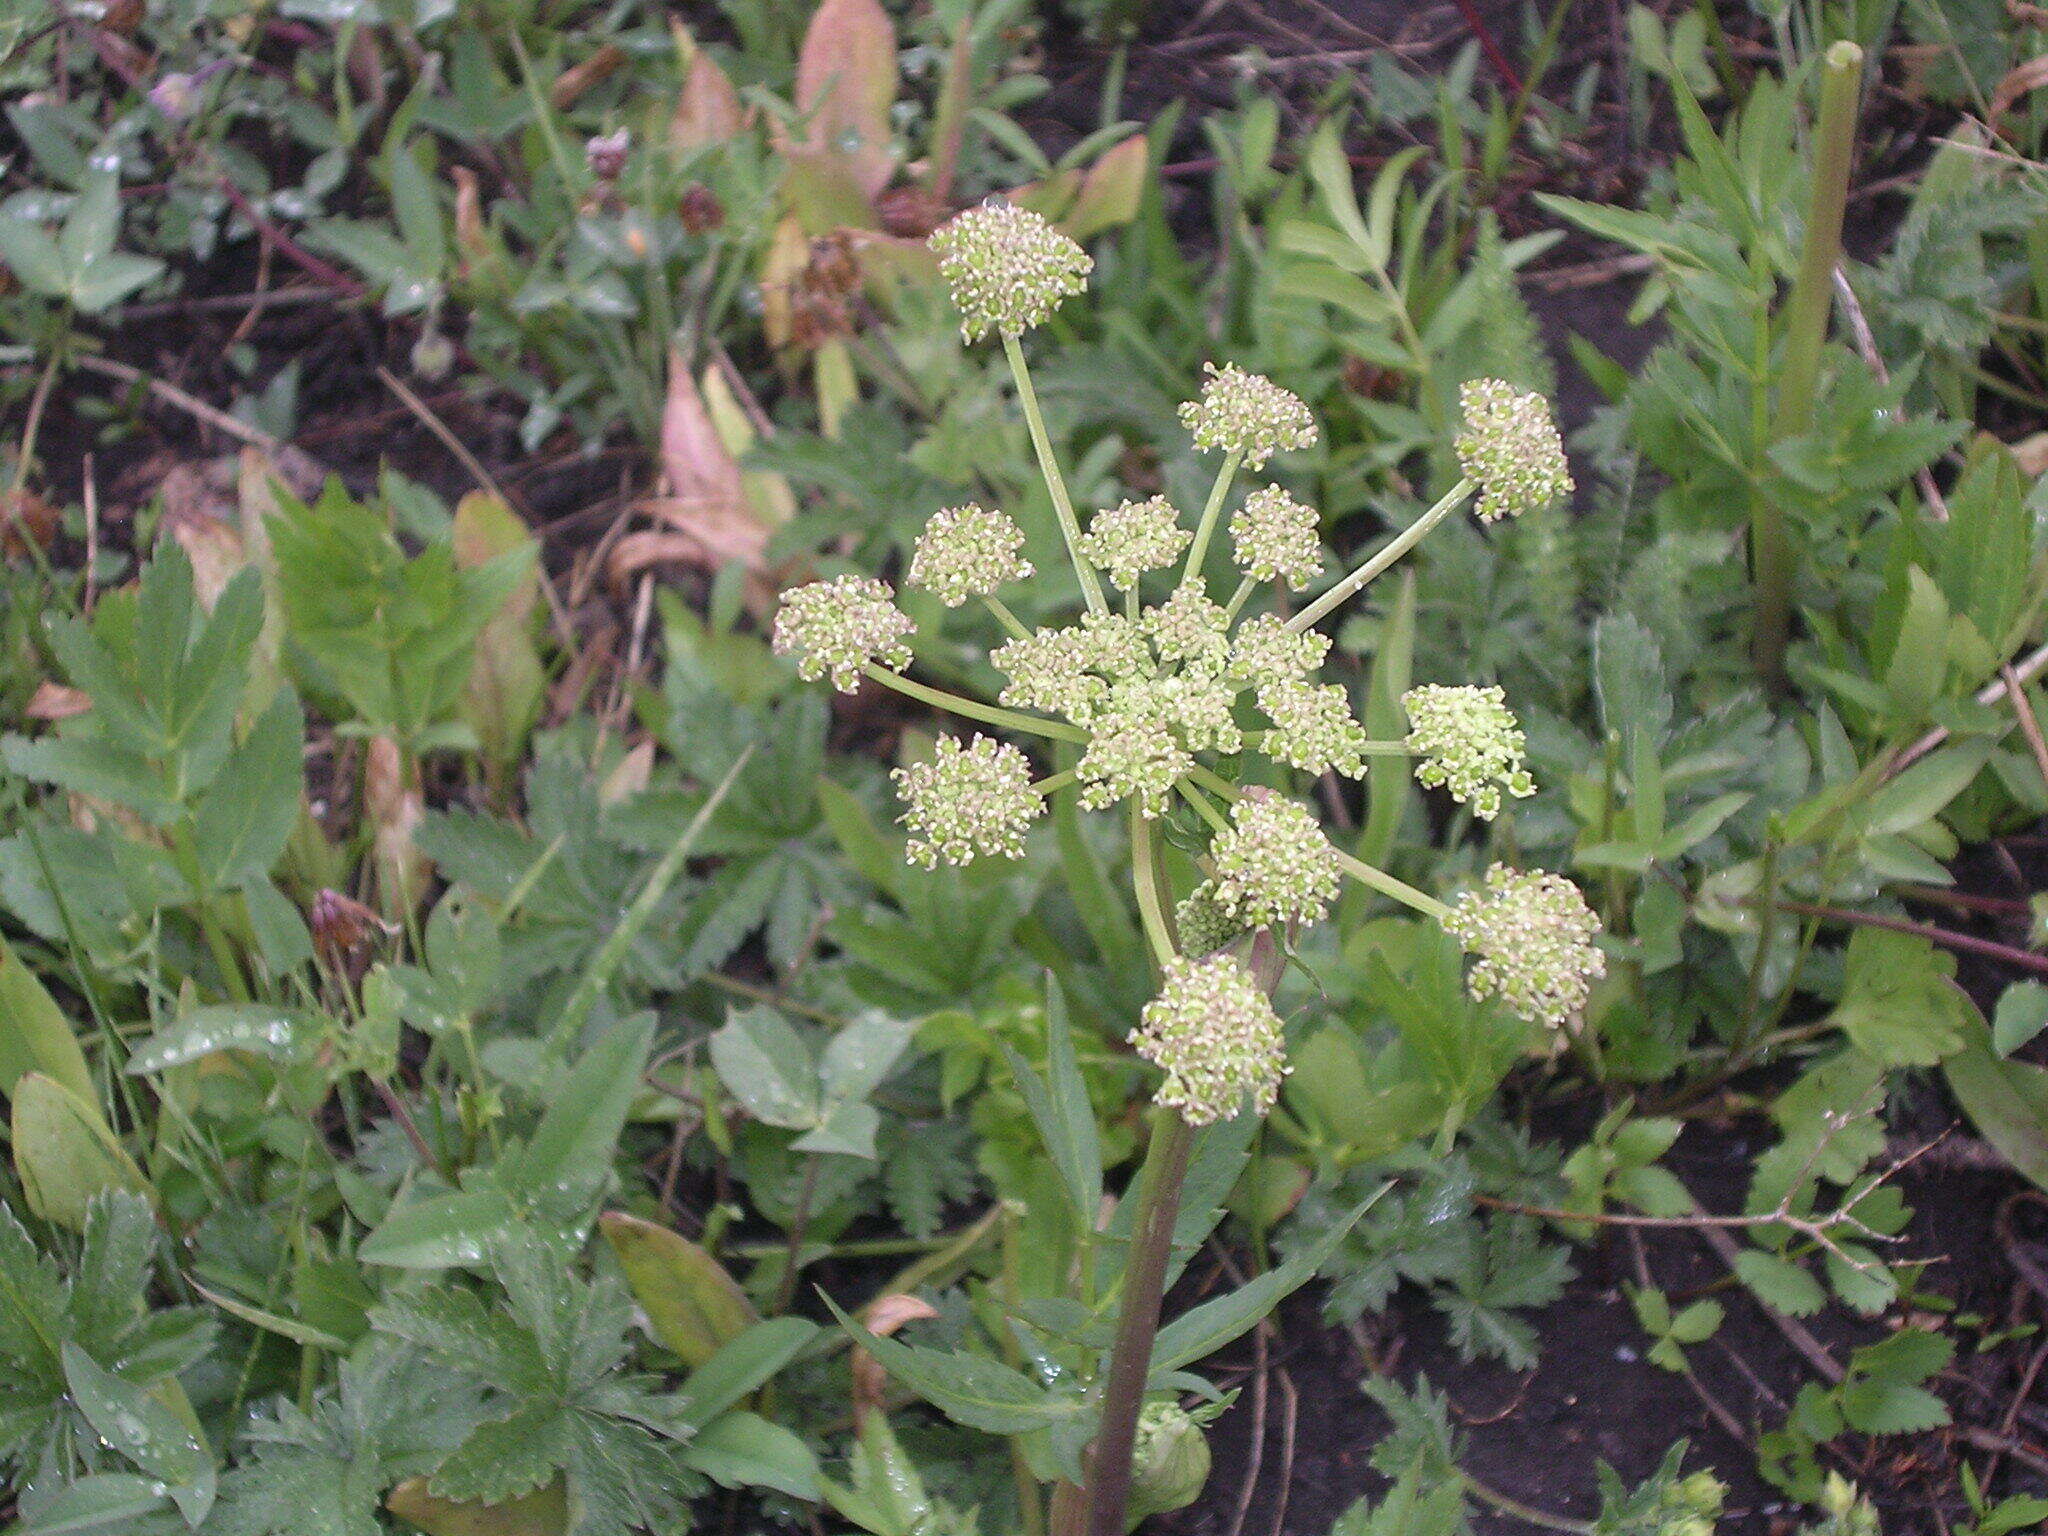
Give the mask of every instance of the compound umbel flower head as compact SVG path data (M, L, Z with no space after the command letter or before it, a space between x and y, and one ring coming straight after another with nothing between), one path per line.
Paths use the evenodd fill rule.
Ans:
M1300 589L1322 571L1324 564L1317 512L1277 486L1267 486L1251 493L1233 516L1230 525L1236 563L1257 581L1278 579L1291 588Z
M988 595L1007 583L1030 578L1035 568L1021 553L1026 536L1009 515L971 504L944 509L934 514L916 542L907 577L908 584L933 593L946 607L957 607L971 597Z
M1033 787L1029 761L1016 746L977 734L969 745L950 735L938 739L932 758L891 771L906 806L902 821L914 834L905 851L910 861L929 869L938 863L965 864L982 854L1013 858L1022 857L1025 831L1044 809L1043 799Z
M1311 446L1317 439L1316 423L1306 403L1268 378L1243 371L1233 364L1219 369L1212 363L1204 365L1207 377L1198 400L1181 404L1179 417L1200 449L1240 453L1246 465L1256 472L1273 454Z
M929 242L962 320L962 335L971 343L991 330L1013 338L1044 322L1065 299L1084 291L1093 260L1079 245L1035 213L994 196L979 206L962 212L931 235Z
M1462 472L1481 487L1475 513L1484 522L1544 509L1572 492L1574 482L1547 403L1537 394L1520 392L1500 379L1466 381L1459 394L1466 429L1454 442Z
M894 604L892 590L882 581L856 575L807 584L786 592L774 623L773 648L777 654L795 656L800 676L809 681L829 675L836 690L850 693L857 688L862 668L872 663L898 672L909 666L913 655L903 641L916 627Z
M1232 829L1216 836L1210 849L1215 868L1214 893L1216 902L1244 926L1263 928L1287 923L1320 921L1340 891L1341 873L1336 854L1313 814L1302 803L1252 788L1232 808Z
M1173 564L1192 539L1192 532L1179 525L1180 512L1162 495L1142 501L1125 500L1117 507L1097 512L1079 543L1081 555L1104 572L1119 590L1132 591L1142 574Z
M1497 863L1486 872L1484 893L1465 891L1442 924L1475 958L1467 988L1476 1000L1498 994L1509 1008L1524 1019L1561 1029L1587 1004L1591 982L1605 974L1605 958L1593 942L1602 925L1575 884L1563 877L1540 871L1519 872Z
M1282 1024L1250 970L1234 956L1224 952L1198 961L1177 957L1169 962L1162 990L1142 1011L1140 1027L1128 1038L1138 1053L1167 1074L1154 1101L1177 1111L1189 1125L1200 1126L1237 1116L1248 1096L1260 1116L1272 1110L1287 1069Z
M1534 794L1535 784L1521 762L1526 740L1499 687L1425 685L1408 691L1402 701L1412 727L1406 746L1420 758L1415 777L1426 787L1446 787L1456 800L1470 805L1476 818L1489 820L1499 813L1503 790L1519 798Z

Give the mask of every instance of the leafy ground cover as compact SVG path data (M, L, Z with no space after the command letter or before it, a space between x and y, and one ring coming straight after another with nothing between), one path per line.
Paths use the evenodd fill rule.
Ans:
M1164 1532L2004 1532L2048 1519L2048 973L2041 931L2048 263L2038 11L1955 0L1786 6L725 0L715 5L180 0L0 9L6 120L0 212L0 1094L0 1478L16 1532L679 1532Z

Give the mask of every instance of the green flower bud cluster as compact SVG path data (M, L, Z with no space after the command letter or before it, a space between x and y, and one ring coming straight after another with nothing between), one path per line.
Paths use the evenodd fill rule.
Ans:
M1304 587L1325 568L1317 512L1277 486L1267 486L1250 494L1232 518L1231 527L1236 563L1257 581L1278 580L1294 590Z
M1192 539L1192 532L1180 525L1180 512L1161 495L1141 501L1125 500L1118 507L1097 512L1079 543L1080 553L1102 571L1120 591L1134 590L1142 574L1169 566L1178 559Z
M1132 1482L1126 1520L1133 1525L1151 1516L1181 1509L1197 1500L1211 1471L1211 1453L1199 1421L1171 1400L1148 1401L1140 1412L1132 1461Z
M1317 426L1305 402L1268 378L1243 371L1234 364L1218 368L1213 363L1205 365L1206 378L1198 400L1182 404L1178 415L1200 449L1239 454L1250 469L1258 471L1273 454L1312 446L1317 440Z
M1005 584L1030 578L1035 568L1021 553L1026 536L1008 515L969 504L938 511L917 540L906 579L909 585L931 592L947 607L958 607L970 597L987 596Z
M1260 1116L1272 1110L1287 1069L1282 1024L1252 973L1234 956L1224 953L1197 960L1177 958L1168 963L1162 992L1142 1010L1140 1027L1128 1037L1136 1052L1167 1075L1154 1101L1179 1113L1190 1125L1201 1126L1237 1116L1248 1098Z
M1481 487L1475 515L1487 522L1543 509L1571 494L1574 485L1560 439L1547 404L1538 394L1520 392L1497 378L1464 383L1460 394L1465 430L1454 443L1463 472Z
M1522 798L1535 793L1535 783L1523 765L1525 738L1499 687L1425 685L1408 691L1402 701L1412 726L1406 745L1420 760L1415 775L1425 787L1448 789L1455 800L1470 805L1475 816L1490 821L1501 809L1503 792Z
M865 667L872 664L897 672L909 667L912 656L903 639L915 631L912 621L897 608L889 585L868 577L847 576L808 584L786 592L774 623L772 647L776 654L796 657L799 675L807 681L829 676L838 692L853 692Z
M1592 982L1605 974L1605 957L1594 942L1602 926L1576 885L1563 877L1539 871L1519 872L1497 863L1486 873L1483 892L1464 892L1442 924L1476 959L1469 976L1469 991L1480 1000L1496 995L1518 1016L1557 1029L1565 1028L1586 1005Z
M1082 293L1094 262L1080 246L1036 214L1006 200L992 197L980 206L961 213L930 236L930 244L962 320L962 335L971 343L991 331L1013 338L1043 323L1065 299Z
M1253 788L1232 807L1232 829L1217 835L1210 850L1214 868L1213 893L1216 903L1243 927L1260 928L1321 921L1340 890L1340 870L1335 851L1311 811L1299 802Z
M940 861L963 866L979 855L1021 858L1025 831L1044 810L1044 800L1033 786L1030 762L1016 746L977 734L969 744L951 736L940 737L931 758L891 771L907 809L901 819L913 834L906 851L910 861L930 870Z

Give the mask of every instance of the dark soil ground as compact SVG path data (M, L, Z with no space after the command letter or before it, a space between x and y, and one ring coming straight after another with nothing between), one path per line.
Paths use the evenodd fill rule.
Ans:
M1621 1287L1638 1276L1636 1244L1623 1232L1582 1253L1566 1296L1535 1319L1544 1344L1540 1366L1526 1375L1459 1359L1437 1314L1410 1293L1359 1333L1325 1327L1313 1288L1290 1302L1262 1343L1240 1343L1214 1373L1245 1393L1212 1434L1216 1466L1203 1500L1157 1526L1187 1536L1319 1536L1361 1495L1383 1486L1366 1461L1386 1423L1357 1387L1371 1369L1429 1378L1466 1428L1471 1473L1520 1502L1582 1520L1597 1508L1594 1463L1605 1459L1632 1481L1650 1473L1679 1439L1731 1486L1728 1531L1763 1535L1797 1523L1756 1475L1753 1431L1775 1425L1824 1350L1835 1360L1882 1330L1829 1315L1800 1338L1749 1301L1696 1233L1643 1232L1640 1262L1674 1296L1713 1287L1730 1308L1723 1331L1692 1353L1699 1386L1639 1359L1644 1341ZM1476 13L1511 65L1526 53L1520 0L1416 5L1400 0L1156 0L1127 52L1122 113L1139 118L1184 103L1173 181L1199 200L1208 149L1194 123L1251 91L1275 94L1299 122L1353 90L1372 51L1390 52L1414 73L1438 72L1473 38ZM107 353L219 406L247 386L222 360L231 340L251 341L263 360L257 379L295 357L303 369L301 450L360 487L388 463L450 497L471 488L470 471L377 377L380 364L403 376L412 333L357 307L315 303L263 311L185 306L123 326ZM1930 1260L1924 1287L1997 1330L2047 1317L2048 1243L2043 1210L2020 1199L2021 1183L1959 1134L1900 1176L1915 1217L1905 1251ZM1939 1382L1959 1428L1850 1446L1840 1468L1880 1502L1890 1536L1945 1532L1953 1519L1956 1455L1973 1436L1977 1458L2002 1439L2006 1460L2048 1487L2048 1393L2019 1397L2037 1341L2029 1337L1959 1361ZM633 449L523 454L513 414L449 388L426 403L495 476L546 543L551 566L566 572L586 560L645 466ZM172 467L197 465L235 447L230 438L149 402L134 405L134 435L109 448L87 420L58 402L43 441L56 495L77 498L89 471L111 518L149 499ZM1528 277L1528 292L1558 357L1566 425L1584 422L1597 400L1563 345L1574 332L1633 367L1655 339L1624 320L1637 280L1588 245L1565 243ZM1596 199L1628 197L1669 143L1665 129L1632 137L1618 103L1606 104L1565 166L1543 168L1542 186ZM1112 54L1072 28L1047 33L1045 71L1054 85L1024 125L1054 145L1093 128ZM1712 1209L1736 1210L1761 1128L1737 1119L1688 1132L1670 1162ZM1618 55L1620 0L1578 0L1552 80ZM1910 163L1924 137L1910 109L1888 110L1867 138L1879 171ZM1943 1134L1955 1116L1933 1085L1921 1085L1898 1107L1920 1141ZM1880 249L1893 210L1880 195L1854 204L1852 244ZM1986 856L1968 878L2001 896L2028 895L2040 883ZM1546 223L1528 197L1535 173L1504 190L1499 214L1514 234ZM187 292L200 298L249 290L249 271L196 272ZM574 614L578 625L617 626L601 587ZM1981 966L1964 978L1987 1001L2007 978ZM1726 19L1739 44L1753 13L1731 4ZM1488 1515L1483 1530L1527 1529L1519 1522Z

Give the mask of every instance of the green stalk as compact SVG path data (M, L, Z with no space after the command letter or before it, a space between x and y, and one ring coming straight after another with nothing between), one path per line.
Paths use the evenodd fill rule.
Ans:
M1000 600L992 596L984 595L982 601L989 611L1012 637L1018 639L1028 639L1031 633L1017 618L1011 609Z
M1379 552L1327 591L1288 622L1285 627L1288 633L1302 633L1359 591L1418 544L1432 529L1460 506L1477 489L1475 481L1464 477L1441 499Z
M1130 800L1130 831L1133 883L1142 922L1158 963L1163 968L1177 956L1171 928L1160 893L1150 822L1143 814L1137 798Z
M1360 883L1395 899L1417 911L1438 921L1449 915L1451 908L1444 903L1337 848L1335 856L1341 868Z
M1772 435L1774 443L1809 431L1814 417L1814 394L1832 306L1833 274L1841 256L1841 234L1853 152L1863 54L1861 47L1846 40L1833 43L1824 54L1820 109L1814 140L1812 188L1799 267L1785 305L1786 337ZM1754 658L1761 678L1776 693L1785 690L1784 654L1789 636L1794 557L1782 505L1769 495L1754 497L1751 535L1756 604Z
M1220 515L1221 508L1243 459L1243 450L1233 449L1227 453L1214 481L1183 568L1181 584L1185 585L1198 578Z
M1047 432L1018 338L1005 332L1002 339L1005 353L1015 382L1031 440L1089 611L1105 615L1109 610L1098 575L1079 550L1081 530Z
M1152 1134L1143 1170L1122 1291L1120 1313L1102 1404L1101 1426L1089 1457L1087 1536L1124 1536L1137 1424L1148 1379L1172 1237L1194 1138L1193 1129L1174 1110L1155 1109Z
M863 675L903 694L939 709L982 722L1050 738L1080 742L1089 738L1077 728L1060 722L1037 718L998 706L990 705L926 685L873 664L863 667Z

